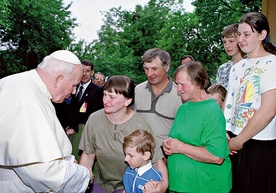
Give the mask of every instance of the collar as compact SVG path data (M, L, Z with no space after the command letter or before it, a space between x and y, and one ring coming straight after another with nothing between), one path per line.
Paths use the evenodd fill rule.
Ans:
M141 176L147 171L151 168L152 168L152 164L150 160L149 163L144 166L141 167L136 169L139 176Z
M227 62L227 63L231 65L232 67L234 64L232 59Z
M31 75L29 76L34 80L35 84L37 84L40 89L47 97L47 98L51 100L52 98L52 97L49 91L48 90L46 85L41 78L38 73L35 69L33 69L27 72Z
M167 77L169 80L169 82L164 89L159 95L163 94L164 93L168 93L172 90L173 86L173 82L171 78L172 77L167 76ZM149 82L148 80L145 88L149 89L149 90L153 95L153 91L150 83Z
M80 84L78 89L79 91L80 86L83 86L83 93L91 82L91 78L87 83L83 84Z

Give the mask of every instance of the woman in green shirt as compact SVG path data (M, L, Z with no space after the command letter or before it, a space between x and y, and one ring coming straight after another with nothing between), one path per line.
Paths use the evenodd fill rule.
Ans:
M174 74L174 78L176 82L178 91L183 101L188 101L179 108L172 127L169 134L169 138L163 142L163 147L164 151L168 156L169 188L171 192L214 193L226 193L230 191L232 185L231 176L231 166L225 128L225 119L221 109L214 99L209 97L205 90L208 85L208 75L202 64L195 61L191 61L178 67Z

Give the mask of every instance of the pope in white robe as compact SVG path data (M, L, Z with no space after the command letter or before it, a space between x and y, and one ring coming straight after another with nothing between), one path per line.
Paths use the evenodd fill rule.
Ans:
M78 164L74 163L74 158L71 154L72 148L71 144L56 115L54 107L51 101L53 97L49 91L49 80L45 81L41 77L38 70L32 70L25 72L9 76L0 80L0 162L0 192L6 193L25 192L57 192L74 193L85 192L87 186L90 178L88 169ZM58 51L49 56L55 59L76 64L80 64L80 62L74 54L68 51ZM63 86L56 86L61 91Z

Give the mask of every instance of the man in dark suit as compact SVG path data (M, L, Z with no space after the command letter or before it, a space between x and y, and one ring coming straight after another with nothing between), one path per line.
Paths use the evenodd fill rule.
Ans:
M82 63L83 69L83 76L81 82L81 83L78 87L76 95L72 98L71 103L74 107L72 108L74 108L73 115L74 113L73 122L74 120L75 124L85 124L90 114L98 110L103 108L103 88L93 83L91 79L94 73L94 67L93 63L89 60L84 60L80 63Z
M103 108L103 88L91 82L91 78L94 73L94 67L93 63L89 60L81 61L83 68L83 74L81 82L77 89L76 95L73 95L71 99L65 101L65 104L62 104L61 111L57 109L58 116L72 144L72 154L75 155L76 160L80 161L79 160L81 153L78 148L79 143L83 128L87 120L91 113Z

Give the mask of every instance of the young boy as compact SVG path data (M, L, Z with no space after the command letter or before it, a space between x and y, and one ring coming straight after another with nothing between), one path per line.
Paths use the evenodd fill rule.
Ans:
M221 65L218 70L216 75L216 79L214 83L215 84L221 84L226 90L227 88L229 79L229 75L231 67L238 62L244 57L244 53L240 50L238 43L237 36L238 28L238 24L233 24L226 27L225 28L222 33L222 39L225 51L229 55L227 56L231 56L231 60Z
M207 89L207 92L211 98L215 99L218 104L219 104L223 111L224 107L225 97L226 97L227 91L222 85L213 85Z
M125 161L127 162L128 166L123 177L123 181L126 193L142 193L144 189L150 190L156 187L155 181L161 181L162 177L161 173L155 169L152 165L151 161L153 157L155 146L155 141L153 136L145 130L140 129L135 131L128 136L124 138L123 149L125 153Z

